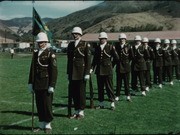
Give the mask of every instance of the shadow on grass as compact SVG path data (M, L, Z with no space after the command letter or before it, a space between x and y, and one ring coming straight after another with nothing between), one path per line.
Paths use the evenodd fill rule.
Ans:
M32 127L28 127L16 125L8 126L10 125L0 125L0 129L3 130L11 130L9 129L16 130L32 130Z
M30 116L32 115L32 112L22 111L1 111L1 113L12 113L25 115ZM35 116L37 116L37 113L34 113Z
M53 113L53 116L56 117L68 117L68 114L61 114Z
M57 107L61 107L59 108L63 107L61 108L68 107L68 104L57 103L53 103L52 106Z
M57 108L67 108L69 106L67 104L55 103L52 104L52 105ZM53 112L53 116L56 117L68 117L68 115L66 114L61 114ZM73 109L73 104L72 107Z

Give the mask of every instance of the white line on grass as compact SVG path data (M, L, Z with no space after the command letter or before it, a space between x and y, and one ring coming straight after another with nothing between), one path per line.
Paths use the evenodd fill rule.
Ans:
M33 118L29 118L29 119L22 120L11 124L9 126L17 125L23 123L32 119ZM34 119L36 118L35 116Z
M11 124L9 126L17 125L31 120L33 119L31 118L27 119L25 119ZM65 110L67 108L65 107L61 107L63 108L59 108L52 111L55 112L61 110ZM34 116L34 120L36 118L38 118Z
M12 96L14 97L10 97L9 99L15 98L17 96Z
M16 104L25 104L28 105L26 104L30 105L33 103L23 102L14 102L2 100L1 102L3 103L7 103L11 104L15 103Z

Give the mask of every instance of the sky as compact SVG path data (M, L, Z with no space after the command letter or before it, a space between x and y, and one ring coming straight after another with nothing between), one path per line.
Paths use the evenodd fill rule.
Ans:
M7 20L15 18L28 17L32 17L32 7L34 6L36 10L42 18L46 17L53 18L57 18L65 16L76 11L84 9L98 4L104 1L78 1L74 0L74 1L35 1L34 3L31 1L1 1L0 4L0 19L5 20Z

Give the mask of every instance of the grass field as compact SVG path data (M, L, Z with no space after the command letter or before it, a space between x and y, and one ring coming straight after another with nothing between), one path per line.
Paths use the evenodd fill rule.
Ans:
M176 134L180 133L180 82L175 82L174 86L170 86L167 84L163 86L163 89L159 89L155 86L148 92L146 97L140 96L140 91L138 96L132 96L133 103L127 102L124 95L122 95L121 100L116 103L116 107L115 111L107 109L97 110L89 108L90 103L88 99L87 102L87 107L85 111L85 118L80 120L72 120L67 118L67 85L68 83L66 73L66 55L57 55L58 65L58 70L59 74L58 77L57 86L55 90L53 103L54 117L52 124L53 129L52 133L55 134ZM1 109L0 118L0 134L32 134L31 127L31 116L32 100L32 96L27 89L28 76L29 72L29 68L31 60L31 55L16 54L14 59L10 59L10 55L5 53L1 53L0 56L0 111ZM96 79L93 73L93 85L95 90L94 99L94 104L97 105L97 92ZM35 125L38 126L38 119L35 115ZM89 97L89 90L87 86L87 98ZM107 101L106 103L107 107L109 104ZM37 134L45 134L41 132Z

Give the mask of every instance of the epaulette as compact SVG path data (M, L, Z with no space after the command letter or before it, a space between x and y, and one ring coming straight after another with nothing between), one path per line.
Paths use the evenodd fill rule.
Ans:
M32 51L34 51L34 53L38 52L38 50L36 49Z
M87 42L83 40L82 39L83 45L84 43L86 47L90 47L90 44Z
M47 48L48 51L51 52L54 50L51 48Z

